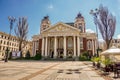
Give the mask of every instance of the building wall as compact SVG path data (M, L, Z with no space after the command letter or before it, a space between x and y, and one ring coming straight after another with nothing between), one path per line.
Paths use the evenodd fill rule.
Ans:
M18 51L19 49L19 45L18 38L15 36L13 36L11 35L9 40L8 41L9 34L8 34L4 32L0 32L0 60L2 57L3 59L5 55L5 51L7 48L8 46L10 50L10 52L14 51ZM32 52L31 47L33 46L31 44L33 43L28 41L28 43L23 50L23 51L25 54L27 50L30 50L31 54Z
M111 46L117 46L115 47L120 48L120 39L113 39L111 43Z

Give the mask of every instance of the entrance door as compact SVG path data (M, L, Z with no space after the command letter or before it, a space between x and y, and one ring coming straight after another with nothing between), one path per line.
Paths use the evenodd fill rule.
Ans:
M73 51L72 50L68 50L67 56L69 57L67 58L72 58L73 55Z
M61 52L60 50L60 58L63 58L63 54L64 55L62 50Z
M55 57L54 56L54 52L52 50L51 58Z

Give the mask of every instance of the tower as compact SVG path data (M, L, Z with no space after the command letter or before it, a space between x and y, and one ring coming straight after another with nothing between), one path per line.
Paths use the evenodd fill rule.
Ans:
M85 23L84 18L81 13L78 13L77 17L75 19L74 27L80 29L83 34L85 31Z
M49 16L46 16L42 19L41 23L41 27L40 32L48 28L49 26L50 28L50 23Z

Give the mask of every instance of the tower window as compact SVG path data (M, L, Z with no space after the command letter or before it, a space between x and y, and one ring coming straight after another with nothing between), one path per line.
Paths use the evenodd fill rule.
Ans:
M82 27L83 26L79 26L79 28L81 31L82 32L83 32Z

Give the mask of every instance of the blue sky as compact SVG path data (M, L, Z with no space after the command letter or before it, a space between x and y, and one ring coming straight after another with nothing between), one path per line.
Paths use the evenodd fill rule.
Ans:
M90 29L94 31L95 31L95 26L93 21L93 17L89 14L90 10L93 9L98 8L100 4L104 4L102 5L108 7L109 11L115 15L116 17L117 22L116 25L116 31L114 37L115 39L119 35L120 38L120 5L120 0L0 0L0 31L4 32L9 33L9 25L8 16L13 16L17 18L25 16L28 20L29 28L28 38L31 39L31 35L32 36L36 34L39 34L40 28L40 24L41 20L44 16L49 15L49 17L51 21L52 24L54 24L60 21L63 22L74 22L75 20L75 18L79 12L81 12L85 19L86 25L86 29ZM16 26L16 22L14 25L14 29ZM99 38L103 38L100 36L100 32L99 34ZM13 29L12 34L14 34L14 30Z

